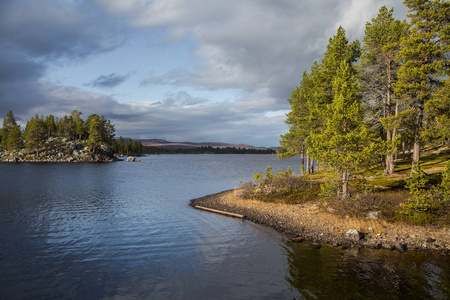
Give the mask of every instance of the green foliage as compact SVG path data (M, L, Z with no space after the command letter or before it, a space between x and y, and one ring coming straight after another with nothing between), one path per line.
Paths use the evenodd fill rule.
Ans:
M334 179L321 184L320 187L320 191L319 195L325 199L331 199L336 198L337 195L339 191L339 185L338 181Z
M401 204L402 210L407 213L412 210L426 212L430 210L433 206L430 198L430 193L426 189L426 185L428 181L425 177L425 173L423 172L421 166L420 162L414 166L411 179L406 180L406 185L405 187L409 189L410 193L413 197L407 199L405 203Z
M325 126L325 120L328 114L327 107L333 100L334 79L342 62L348 62L350 66L350 73L356 75L356 70L353 65L361 54L360 44L357 40L351 43L347 40L345 30L340 26L337 31L336 35L329 39L329 43L320 64L316 62L311 66L310 75L305 71L302 76L300 84L291 93L291 97L287 99L291 107L291 112L287 113L286 123L289 127L289 132L281 136L280 145L286 150L279 155L280 158L287 158L294 155L303 155L307 150L306 139L313 133L320 132Z
M112 139L111 146L115 153L117 153L120 155L125 155L130 156L128 155L138 156L142 155L144 151L144 147L142 146L141 142L137 140L133 140L129 138L125 139L120 136L118 139Z
M25 146L32 149L36 149L36 156L39 155L38 151L45 143L48 138L56 136L64 137L70 140L75 140L88 138L88 142L94 151L98 149L102 143L112 142L115 130L113 124L103 116L99 116L95 114L90 115L85 123L81 118L82 112L75 110L68 116L58 119L51 115L45 117L36 115L28 121L23 134L14 117L13 111L9 111L3 121L3 126L1 130L2 142L3 149L11 151L19 149L23 147L23 136L26 141Z
M98 115L94 114L90 119L89 126L89 134L88 145L90 146L91 150L91 151L95 153L99 148L101 144L102 140L102 137L103 125Z
M450 162L448 162L446 168L442 174L442 180L440 184L429 190L426 189L426 185L428 181L425 177L425 173L422 171L420 163L416 165L412 174L412 178L408 179L406 187L410 190L410 194L414 197L409 198L403 203L400 204L401 208L397 213L397 219L402 221L420 225L431 223L438 223L441 221L448 225L448 212L450 208Z
M288 203L297 203L311 199L313 197L312 193L313 193L312 185L305 176L299 176L293 173L291 166L285 171L278 170L274 175L272 168L270 166L265 169L265 174L257 173L253 174L254 181L244 183L240 182L243 197L247 199L254 199L267 202Z
M2 142L2 146L7 150L15 150L19 149L23 147L22 133L19 126L16 121L13 112L9 111L3 121L3 125L1 130Z
M43 143L46 137L46 134L45 125L42 117L40 119L36 113L35 117L30 119L27 123L25 130L24 136L26 140L26 145L27 147L36 149L36 156L38 156L39 155L38 150L39 148Z
M347 188L349 179L352 174L369 165L374 156L375 152L382 147L381 141L371 138L363 121L363 115L361 103L359 102L358 89L357 83L351 73L351 69L349 64L343 62L340 69L337 74L334 83L334 87L335 95L332 103L327 106L327 116L325 120L325 129L319 133L314 133L309 136L307 140L308 152L309 155L323 164L330 166L342 175L343 185L342 194L343 198L348 196L348 190Z
M413 124L414 144L414 151L413 164L417 162L420 158L422 138L426 128L427 124L431 124L427 119L430 107L428 103L434 96L441 85L441 82L446 74L449 63L448 55L449 49L449 41L450 33L448 27L449 15L450 13L448 1L434 0L407 0L403 2L409 9L408 17L410 17L411 21L410 33L401 40L402 47L399 56L403 63L398 73L398 80L395 86L395 93L402 98L407 106L415 115L415 119Z

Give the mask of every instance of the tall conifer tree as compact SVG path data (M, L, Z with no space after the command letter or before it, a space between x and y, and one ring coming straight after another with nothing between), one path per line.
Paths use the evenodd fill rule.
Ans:
M317 133L314 133L309 136L307 141L308 149L308 154L322 163L331 167L337 172L341 174L342 182L342 189L340 192L343 199L349 195L348 184L349 180L353 173L365 165L373 156L376 144L369 136L367 129L363 121L363 113L358 92L358 86L352 71L351 64L343 61L337 73L333 83L333 90L334 92L332 104L327 105L325 116L324 129Z
M413 165L419 163L422 140L422 135L425 129L424 122L427 116L426 105L434 96L437 90L440 86L441 79L446 75L445 71L449 63L448 56L449 48L448 44L449 38L448 22L450 13L448 1L434 0L405 0L404 3L408 8L409 12L408 16L411 20L411 26L410 33L407 37L402 39L402 48L399 54L403 62L398 74L398 81L395 85L397 95L406 99L409 103L409 110L414 116L414 142Z
M393 18L393 9L388 10L385 5L379 9L377 17L366 23L362 59L361 61L364 68L365 90L365 100L370 109L367 111L371 113L370 118L376 127L381 129L381 118L390 118L398 115L399 107L398 101L394 104L392 84L395 82L399 65L395 58L400 50L400 39L406 34L408 26L406 22L402 22ZM385 126L386 141L393 143L397 134L397 127ZM394 154L389 152L386 156L386 173L391 175L394 171ZM392 124L387 122L383 124Z

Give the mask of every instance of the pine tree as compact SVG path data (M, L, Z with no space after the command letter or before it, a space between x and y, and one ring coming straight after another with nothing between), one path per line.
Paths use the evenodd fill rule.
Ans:
M316 62L311 66L310 73L304 72L299 86L291 92L291 96L288 100L292 110L287 114L286 123L289 127L289 132L281 136L280 143L285 151L280 155L280 159L294 155L301 155L303 165L304 156L307 151L307 146L305 142L312 133L317 133L324 129L325 123L327 107L333 100L333 82L340 65L343 61L350 62L349 70L352 75L355 75L357 71L353 64L359 58L361 51L359 41L349 42L346 37L345 30L340 26L337 31L336 35L329 39L326 51L320 64ZM307 157L307 166L311 160ZM311 171L311 167L307 167L307 172Z
M370 118L374 124L374 127L380 129L382 118L390 118L398 115L399 107L399 103L395 102L395 111L394 108L393 89L392 85L395 80L399 65L395 58L400 50L400 39L407 34L407 23L396 20L393 16L393 9L388 10L385 5L379 9L377 17L366 23L362 59L362 64L364 70L366 104L371 107L367 111L371 113ZM386 126L385 131L386 141L393 143L397 134L397 127ZM386 157L386 173L391 175L394 171L394 157L393 153L389 153ZM393 124L393 122L385 122L382 124Z
M400 58L404 61L398 73L398 81L395 85L396 89L396 94L405 99L409 102L409 109L415 116L413 131L414 131L414 142L413 165L419 163L422 140L422 135L424 131L424 122L427 116L425 111L427 102L431 100L434 96L441 83L442 77L446 75L445 72L449 62L447 56L449 51L448 40L449 42L448 16L450 15L449 4L447 1L434 0L405 0L404 4L409 8L409 12L408 16L411 20L411 25L410 34L406 37L402 39L402 48L399 54Z
M285 123L289 126L289 131L285 134L281 136L280 144L285 151L278 156L282 159L297 155L301 155L301 161L303 165L306 148L305 147L305 142L310 132L309 116L310 114L308 106L309 97L308 92L311 90L309 86L310 80L308 75L305 70L299 86L291 92L291 97L287 99L291 107L291 111L286 114L286 119ZM303 166L300 169L303 170Z
M55 135L57 128L54 116L50 114L51 115L47 116L44 122L44 124L47 134L47 138L49 138Z
M348 183L352 174L368 162L373 155L375 149L376 143L369 137L367 129L363 121L363 113L358 92L358 85L353 74L352 68L351 64L344 61L337 73L333 85L333 92L334 90L333 102L327 106L327 109L324 129L317 133L313 133L307 138L308 153L315 159L319 161L323 164L331 166L335 171L340 173L342 177L342 189L341 194L343 198L349 196Z
M325 52L320 64L313 70L311 72L314 76L311 76L313 88L311 97L313 102L310 106L311 114L311 124L315 129L319 129L323 128L325 116L325 106L332 103L334 94L333 87L334 79L342 62L346 62L350 64L349 71L352 75L356 75L357 71L353 64L353 63L357 61L361 54L361 48L358 39L349 44L344 28L340 26L337 31L336 35L329 39L326 52Z
M100 147L102 142L102 137L103 125L101 121L99 116L95 114L89 116L89 134L88 143L93 153L96 153Z
M3 121L3 126L1 130L2 140L2 144L5 149L10 150L15 150L19 149L23 147L22 134L20 128L15 119L14 115L11 110L7 114Z
M424 134L426 138L430 141L435 141L440 142L443 144L450 144L450 80L448 77L444 82L443 86L438 90L434 98L428 101L425 105L425 110L428 114L428 121L430 122L430 126L426 130Z
M46 133L44 125L44 121L36 114L35 117L30 119L27 123L24 136L27 141L26 146L30 148L34 148L36 151L36 157L40 156L39 155L39 149L43 143L45 139Z

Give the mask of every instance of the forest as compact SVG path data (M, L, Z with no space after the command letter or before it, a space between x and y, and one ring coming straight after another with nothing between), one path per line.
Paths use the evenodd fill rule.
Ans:
M366 24L363 41L348 41L344 27L339 27L335 35L331 37L321 60L313 63L309 71L304 71L299 84L288 99L291 109L285 117L290 130L281 136L279 153L280 159L297 155L314 160L333 174L333 179L321 186L322 192L328 191L342 199L351 197L349 185L361 181L370 169L382 167L385 176L394 178L397 171L398 155L412 152L410 176L406 183L413 197L403 204L404 208L425 212L436 206L448 205L450 201L450 189L448 179L449 167L441 174L442 182L435 183L438 189L433 192L426 187L427 175L421 168L421 156L425 147L448 147L450 143L450 105L449 50L450 31L448 24L450 17L449 2L440 0L407 0L403 3L408 9L408 21L393 18L394 11L384 6L379 9L378 15ZM311 168L307 168L307 173L311 173Z
M271 149L250 149L231 147L227 147L223 148L217 147L205 146L189 148L164 148L149 146L143 146L143 154L275 154L275 151Z

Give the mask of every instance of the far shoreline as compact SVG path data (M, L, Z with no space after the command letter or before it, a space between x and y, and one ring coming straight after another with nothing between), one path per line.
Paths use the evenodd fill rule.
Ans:
M450 229L446 227L440 228L429 226L417 226L389 223L381 219L374 220L370 219L343 218L329 212L321 211L317 203L294 204L282 204L270 203L253 200L244 200L239 195L239 189L233 189L190 200L191 207L199 206L245 216L245 219L274 229L287 237L289 242L310 242L311 246L320 248L320 244L326 244L345 249L353 247L362 248L395 250L400 252L411 251L418 251L437 252L446 254L450 253ZM350 236L346 233L352 229L358 232L359 237Z

